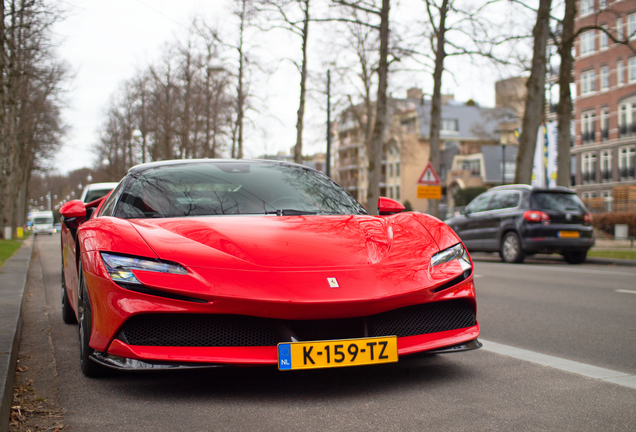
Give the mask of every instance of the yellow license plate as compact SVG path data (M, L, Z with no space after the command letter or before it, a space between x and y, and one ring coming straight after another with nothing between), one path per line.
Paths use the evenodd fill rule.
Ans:
M559 231L559 237L562 238L579 238L580 234L578 231Z
M321 341L282 343L278 344L278 364L279 370L290 370L324 368L366 365L398 362L397 336Z

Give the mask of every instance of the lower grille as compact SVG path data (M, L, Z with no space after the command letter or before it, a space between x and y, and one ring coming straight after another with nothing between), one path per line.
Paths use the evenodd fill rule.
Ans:
M237 315L199 314L146 314L135 316L125 322L116 338L128 344L148 346L273 346L280 342L289 342L293 338L302 341L357 338L395 335L399 337L427 334L470 327L476 324L475 314L469 303L463 300L451 300L410 306L366 317L328 320L280 320Z

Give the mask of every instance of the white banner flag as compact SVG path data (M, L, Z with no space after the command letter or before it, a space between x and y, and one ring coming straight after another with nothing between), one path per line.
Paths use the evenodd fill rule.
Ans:
M557 166L558 156L557 135L558 133L557 122L548 122L546 126L547 132L547 162L546 167L547 175L547 179L546 183L548 188L555 188L557 185Z
M545 175L545 166L546 150L545 152L546 131L545 127L542 123L539 128L537 135L537 139L534 157L531 185L532 187L546 188Z

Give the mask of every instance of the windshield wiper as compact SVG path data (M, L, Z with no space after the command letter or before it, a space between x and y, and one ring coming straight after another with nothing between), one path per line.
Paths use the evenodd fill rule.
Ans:
M265 214L275 214L278 216L283 216L304 215L314 215L318 214L318 213L314 211L310 211L291 209L278 209L275 211L265 212Z

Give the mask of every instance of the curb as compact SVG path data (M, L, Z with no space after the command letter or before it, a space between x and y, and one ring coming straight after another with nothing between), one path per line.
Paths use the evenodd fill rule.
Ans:
M636 267L636 260L604 258L598 258L588 257L584 264L611 265L617 266ZM539 254L534 256L526 258L525 262L537 264L543 262L555 262L566 263L560 255L546 255ZM476 261L493 262L503 262L496 253L491 254L487 253L476 252L476 253L471 254L471 258Z
M10 419L13 390L19 345L22 327L22 308L24 300L24 296L34 243L34 236L30 236L15 253L0 269L0 393L1 397L0 410L0 430L8 430Z

